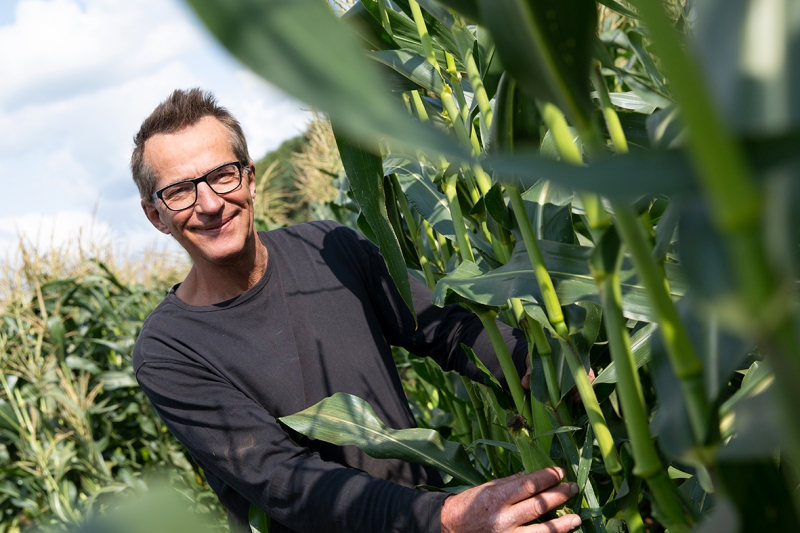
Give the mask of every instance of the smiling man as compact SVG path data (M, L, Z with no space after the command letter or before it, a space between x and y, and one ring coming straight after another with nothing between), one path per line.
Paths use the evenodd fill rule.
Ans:
M385 423L397 429L415 426L391 353L391 345L401 346L418 355L431 357L441 366L479 380L481 375L464 354L460 343L470 345L493 373L504 379L487 336L475 316L456 306L441 309L431 305L428 288L411 280L418 327L397 291L375 246L350 230L330 222L315 222L259 234L254 227L255 170L239 123L207 93L194 89L175 92L145 120L136 136L131 165L146 216L159 231L173 236L193 258L192 269L146 320L134 349L134 368L138 381L169 429L189 450L228 512L232 530L247 531L248 509L253 503L273 518L273 532L499 532L566 533L581 523L575 514L539 524L520 527L567 501L578 489L573 483L560 484L564 472L556 468L490 482L457 495L413 489L418 485L442 486L440 475L432 469L395 460L373 459L352 447L339 447L288 433L275 419L302 410L339 391L366 399ZM524 372L527 348L519 333L504 327L503 331L520 373Z

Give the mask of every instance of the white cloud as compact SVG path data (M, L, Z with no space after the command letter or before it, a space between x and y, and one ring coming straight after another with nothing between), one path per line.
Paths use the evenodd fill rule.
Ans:
M50 215L43 215L36 213L31 213L17 217L0 217L0 242L5 249L14 249L20 240L38 250L61 246L68 243L88 246L92 244L99 245L109 241L111 234L110 228L105 224L93 219L92 214L79 211L63 211Z
M0 248L3 252L0 259L13 261L17 259L19 244L23 243L26 248L42 253L49 249L61 249L77 255L91 256L93 252L112 250L121 259L145 250L159 251L185 258L185 253L171 237L144 228L127 233L124 238L109 225L97 219L91 212L66 210L47 215L33 213L12 217L0 217Z
M0 72L4 72L0 90L0 181L6 201L0 224L0 255L16 242L16 233L8 228L32 225L35 214L48 221L58 214L59 226L79 227L96 212L95 227L109 229L114 239L128 240L130 246L144 246L159 235L143 217L128 168L132 139L144 117L174 89L200 86L211 91L239 118L247 135L251 154L256 158L303 130L307 117L300 104L282 94L237 64L198 24L185 6L176 0L16 0L13 22L0 27Z

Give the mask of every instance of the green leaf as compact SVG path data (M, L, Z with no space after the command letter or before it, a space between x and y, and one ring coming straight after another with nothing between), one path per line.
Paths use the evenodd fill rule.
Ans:
M637 370L646 364L650 361L650 337L653 331L658 326L654 323L651 323L638 330L632 335L630 340L635 366ZM613 361L599 373L593 382L594 387L601 384L612 384L617 382L616 368Z
M652 56L645 48L644 41L645 35L641 28L637 28L627 32L627 35L632 49L643 66L650 79L656 86L659 92L666 93L666 88L663 81L663 76L656 66Z
M513 226L512 216L504 197L502 187L499 183L495 183L490 189L483 199L486 210L497 223L503 227L510 230Z
M88 372L91 374L99 374L101 371L100 367L93 361L87 358L70 355L65 358L66 366L71 369Z
M388 270L399 292L413 316L415 316L408 273L398 239L388 219L384 191L384 172L381 157L368 152L358 141L347 141L339 132L337 122L332 122L334 132L341 159L350 183L353 194L375 236Z
M636 13L613 0L596 0L601 4L617 12L630 18L637 19L639 18Z
M420 4L423 8L421 11L427 28L434 43L458 59L459 55L459 51L453 35L449 28L430 12L425 8L433 7L436 14L444 18L449 15L433 2L426 2L423 0ZM414 20L408 0L393 0L395 4L399 7L410 20Z
M779 133L800 127L800 70L797 65L800 54L800 26L797 22L800 15L800 8L795 0L778 0L767 2L748 0L737 1L709 0L698 4L696 30L693 34L703 73L712 91L714 102L730 126L740 133L763 135Z
M481 20L479 8L477 0L437 0L439 3L448 7L454 11L475 22L480 22Z
M681 205L678 199L673 198L662 214L658 221L656 228L656 235L653 252L653 256L659 261L663 261L667 253L669 247L673 240L680 215L681 209Z
M396 49L400 47L389 34L385 30L380 23L362 3L356 3L340 18L344 22L360 37L364 40L369 49L374 50Z
M470 347L462 343L461 346L464 351L471 362L476 365L476 366L484 377L489 385L499 390L502 390L502 386L494 375L493 375Z
M695 528L695 533L739 533L743 531L740 526L740 522L737 511L729 497L723 495L719 495L715 506L706 516L704 520Z
M574 197L572 190L552 182L541 180L522 195L523 201L537 239L541 239L571 244L578 244L572 221L571 203Z
M20 425L19 420L13 407L6 401L0 398L0 429L3 429L15 432L20 431Z
M349 134L359 133L373 137L378 133L400 143L456 154L462 152L452 140L411 118L385 88L376 71L365 56L356 36L338 21L328 6L318 0L189 0L189 4L219 41L252 70L283 90L325 112Z
M271 518L254 505L251 505L249 512L249 522L251 533L269 533L271 528Z
M505 67L529 93L538 98L556 104L567 116L573 124L588 124L593 107L589 97L589 73L592 57L592 51L597 23L597 6L593 0L509 0L502 2L480 0L482 23L489 28L495 40L498 51Z
M304 435L340 446L353 445L374 458L394 458L435 467L449 474L464 484L477 485L485 481L474 468L461 445L444 439L436 431L420 428L397 430L389 428L377 417L369 404L360 398L344 393L337 393L299 413L280 418L280 422Z
M489 445L497 447L502 448L515 453L520 453L516 445L508 442L492 440L490 439L478 439L471 444L468 449L472 448L480 444Z
M530 435L526 428L522 428L518 433L513 430L510 433L512 439L516 444L525 469L528 473L537 471L548 467L555 466L555 462L551 459L549 455L539 444L536 440L532 440Z
M785 431L781 422L781 411L783 407L779 404L775 389L771 387L756 395L741 399L732 407L733 415L734 431L733 436L719 452L717 457L721 460L734 461L760 459L766 460L776 456L780 451L782 432Z
M761 531L779 532L800 531L800 524L792 504L792 497L795 487L788 485L784 461L779 468L774 459L765 459L761 461L739 462L731 462L721 461L715 470L720 479L725 495L731 498L738 511L742 532Z
M694 173L688 160L682 151L634 153L607 158L587 166L579 166L565 163L533 154L491 155L483 162L484 166L494 170L499 181L518 184L524 190L534 185L541 179L550 180L573 189L591 191L604 195L631 197L662 194L668 196L678 192L693 192L697 190L697 185L693 179Z
M399 12L393 9L386 10L392 30L392 38L403 48L424 55L424 52L416 25L406 1L405 6L397 2L405 12ZM433 41L433 48L436 59L442 68L446 66L445 50L457 57L458 51L452 36L447 29L442 27L430 14L423 10L423 16L428 24L428 29ZM374 0L361 0L361 2L376 19L380 19L380 9L378 3ZM457 63L458 67L463 70L463 66Z
M741 388L720 406L720 418L728 415L739 402L764 390L771 385L774 380L774 375L771 369L763 362L756 361L749 368L742 381Z
M611 102L616 106L625 109L631 110L642 114L649 115L653 113L657 108L657 106L651 103L646 101L640 96L632 91L627 92L622 92L610 93L609 95ZM594 99L599 100L599 96L596 92L592 92L590 96Z
M508 263L497 269L484 273L474 263L464 262L437 283L432 302L439 307L449 303L465 300L495 307L505 306L509 298L517 298L531 302L541 302L540 291L523 243L518 243ZM597 288L588 266L588 260L593 248L547 241L538 241L548 270L553 280L561 306L587 300L599 303ZM646 291L637 278L630 260L626 259L623 263L620 274L624 316L637 320L651 322L654 318ZM684 294L686 287L678 265L667 263L665 268L674 298Z
M582 493L588 479L593 456L593 434L591 424L588 424L583 447L581 449L576 482Z
M59 359L63 360L65 356L66 344L66 330L60 316L54 315L47 318L47 328L50 334L51 341L58 355Z
M450 240L456 242L455 230L446 197L436 189L432 182L424 175L425 171L418 161L404 156L394 154L387 157L384 161L384 172L388 174L395 173L401 186L409 202L436 231ZM473 233L468 231L468 236L472 245L484 254L493 257L493 251L491 245Z
M103 386L104 390L114 390L122 388L138 388L138 384L131 370L126 371L106 371L96 375L95 379L103 382Z
M421 87L438 95L443 91L444 83L440 73L421 55L407 50L382 50L368 53L369 57L391 68L413 82Z
M700 297L712 301L725 301L735 290L735 277L734 266L730 260L729 251L722 237L711 221L709 211L705 203L693 202L684 206L681 215L681 222L678 227L678 251L688 279L693 288Z

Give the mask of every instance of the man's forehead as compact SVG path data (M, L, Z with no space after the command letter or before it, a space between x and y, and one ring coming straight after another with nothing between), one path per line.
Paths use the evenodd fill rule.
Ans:
M197 122L174 132L156 134L146 141L144 147L144 161L158 175L179 173L170 177L172 180L187 172L186 178L191 177L206 166L207 170L224 162L220 158L228 160L235 159L231 145L229 132L225 126L214 117L204 117Z

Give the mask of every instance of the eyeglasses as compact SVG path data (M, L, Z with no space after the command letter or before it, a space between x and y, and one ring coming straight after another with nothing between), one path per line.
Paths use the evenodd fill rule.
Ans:
M213 192L219 195L225 194L235 191L240 187L242 179L242 163L237 161L224 164L195 179L185 180L172 184L157 191L151 195L152 200L160 199L170 211L181 211L191 207L197 202L197 188L199 184L205 182Z

